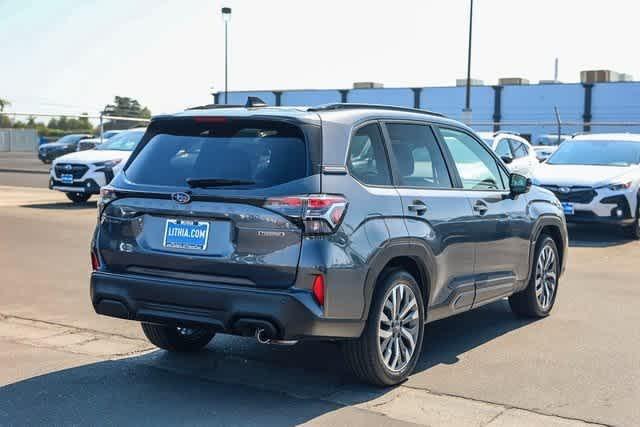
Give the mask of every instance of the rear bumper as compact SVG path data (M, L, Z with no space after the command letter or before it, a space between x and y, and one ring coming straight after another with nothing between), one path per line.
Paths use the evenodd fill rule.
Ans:
M254 332L247 329L247 325L268 322L274 326L278 339L293 340L308 338L338 339L359 337L364 325L363 321L327 319L322 316L322 311L313 300L309 292L301 290L271 290L186 281L141 275L107 273L98 271L91 275L91 297L94 308L98 314L131 320L173 325L207 326L224 333L244 335Z

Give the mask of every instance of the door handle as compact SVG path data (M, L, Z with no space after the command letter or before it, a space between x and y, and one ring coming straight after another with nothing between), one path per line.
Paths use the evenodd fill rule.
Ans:
M412 204L408 205L408 210L414 212L419 215L423 215L427 210L427 207L422 201L418 200L414 200Z
M485 202L479 200L477 201L476 201L472 209L480 215L484 215L488 210L488 207Z

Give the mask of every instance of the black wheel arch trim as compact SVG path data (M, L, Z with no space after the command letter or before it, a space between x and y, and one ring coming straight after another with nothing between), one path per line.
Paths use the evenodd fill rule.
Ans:
M426 295L423 295L425 312L427 311L431 296L431 284L434 277L436 277L437 269L434 256L431 248L423 242L409 237L404 237L388 241L379 248L375 254L369 261L370 268L366 275L364 291L364 306L361 319L366 321L367 319L378 280L385 269L393 259L401 257L411 258L416 263L422 277L416 279L423 283Z
M565 222L559 216L548 214L544 214L537 219L532 228L529 255L529 271L526 280L523 285L525 287L527 286L531 278L535 254L535 248L543 229L548 226L557 227L563 239L562 246L557 249L563 252L561 253L562 260L560 274L564 273L564 268L566 264L568 245L566 226Z

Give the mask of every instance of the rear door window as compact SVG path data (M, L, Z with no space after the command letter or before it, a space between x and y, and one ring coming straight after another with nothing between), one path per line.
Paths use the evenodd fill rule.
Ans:
M304 134L297 126L277 121L233 120L217 123L199 123L192 120L177 120L153 131L152 136L125 171L127 178L137 184L164 186L188 186L187 181L199 180L216 182L215 187L225 187L224 182L227 181L236 188L260 188L276 186L310 176L310 168Z
M397 167L397 172L400 186L424 188L452 188L452 183L445 162L434 134L430 126L425 125L398 123L387 123L386 126L388 131L392 149Z

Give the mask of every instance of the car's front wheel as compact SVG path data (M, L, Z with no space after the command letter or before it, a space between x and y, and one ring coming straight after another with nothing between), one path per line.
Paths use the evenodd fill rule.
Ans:
M513 295L508 299L513 312L522 317L530 317L539 318L548 316L552 309L556 298L558 286L558 280L560 272L560 262L559 253L555 241L548 235L542 234L537 241L533 267L528 285L524 290Z
M65 193L68 199L72 201L75 204L83 203L87 202L90 198L92 194L82 193Z
M627 233L631 238L636 240L640 240L640 199L639 199L636 205L636 212L634 217L634 221L633 225L629 226L627 229Z
M378 286L373 298L366 326L361 337L356 340L349 340L344 343L344 352L347 363L358 377L368 383L381 386L395 385L405 380L415 367L421 353L423 338L425 313L422 292L414 277L405 270L395 270L383 277Z
M149 341L156 346L162 349L173 352L191 352L200 350L208 344L215 335L214 331L202 328L175 327L142 322L141 324L143 332Z

